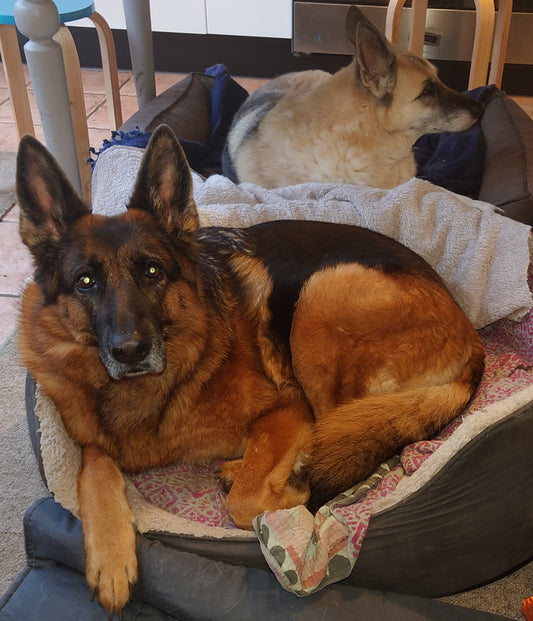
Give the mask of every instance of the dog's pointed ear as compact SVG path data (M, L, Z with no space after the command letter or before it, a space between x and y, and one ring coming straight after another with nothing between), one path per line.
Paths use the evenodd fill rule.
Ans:
M357 76L361 83L380 100L393 92L396 82L396 55L387 40L380 32L356 7L352 6L349 10L346 24L348 37L355 46L355 57Z
M193 198L191 173L184 153L173 131L166 125L159 125L154 132L146 148L135 185L133 193L128 205L128 209L138 209L146 211L155 216L166 232L173 237L194 233L199 225L198 213Z
M34 136L26 135L20 141L17 157L16 178L16 189L17 201L20 211L20 224L19 228L21 239L31 252L35 260L36 268L35 278L42 288L48 301L57 293L58 276L57 267L57 257L60 250L61 240L68 229L80 216L90 213L90 209L79 197L57 162L45 147Z
M78 196L57 162L45 147L34 136L24 135L20 142L17 156L16 179L16 190L17 200L20 210L20 232L22 240L34 254L39 248L48 243L54 244L58 242L71 224L82 215L90 213L90 209Z
M363 22L372 25L370 21L356 5L351 5L348 10L346 20L346 31L348 38L355 46L356 38L357 26Z

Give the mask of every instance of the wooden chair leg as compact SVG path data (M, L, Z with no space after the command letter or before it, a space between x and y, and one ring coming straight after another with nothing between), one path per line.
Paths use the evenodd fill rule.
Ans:
M426 17L428 2L428 0L412 0L409 41L408 49L414 54L419 56L423 56L423 50L425 34Z
M0 27L0 52L2 59L13 110L16 125L19 138L26 134L35 135L23 69L15 26L2 24Z
M468 88L473 89L487 83L488 71L494 31L495 12L493 0L475 0L476 10L476 26Z
M91 167L88 161L90 154L86 111L79 59L75 44L68 27L62 25L54 38L61 46L64 62L70 103L70 107L80 174L83 198L90 204L91 188Z
M106 92L106 99L108 107L110 125L111 129L117 130L122 124L122 115L118 77L118 71L114 41L111 30L108 24L101 15L95 12L88 18L94 23L98 36L102 61Z
M389 0L386 17L385 36L391 43L396 44L398 43L399 28L402 10L406 0Z
M502 80L506 54L513 4L512 0L500 0L497 14L495 20L494 35L489 77L488 84L494 84L500 89Z
M409 35L408 46L408 50L414 54L422 56L423 52L427 8L428 0L413 0L412 4ZM388 40L394 44L398 44L400 23L401 19L402 10L406 0L389 0L386 18L385 35Z

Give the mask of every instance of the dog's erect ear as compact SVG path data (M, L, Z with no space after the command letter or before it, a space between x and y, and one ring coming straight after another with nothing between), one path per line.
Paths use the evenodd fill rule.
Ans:
M156 217L167 233L173 237L193 233L198 228L199 220L192 193L192 180L190 170L184 153L173 131L167 125L159 125L154 132L146 148L132 196L128 205L128 209L137 209L149 212Z
M56 161L46 148L36 139L28 134L21 139L17 156L16 185L17 200L20 210L20 233L23 241L38 258L39 248L48 243L54 244L58 242L71 224L81 216L90 212L90 208L80 199Z
M357 28L358 24L363 22L372 25L371 21L370 21L356 5L351 5L347 13L346 22L346 32L350 41L355 45L356 41L356 36Z
M355 46L355 57L357 76L362 84L379 99L384 98L392 92L396 83L396 55L387 40L379 31L356 7L352 6L349 10L346 24L348 36Z
M29 134L21 139L17 156L16 185L17 202L20 209L20 235L22 240L32 253L37 267L36 279L41 285L48 301L57 291L57 260L61 239L68 229L80 216L90 213L90 209L79 197L54 158L40 142Z

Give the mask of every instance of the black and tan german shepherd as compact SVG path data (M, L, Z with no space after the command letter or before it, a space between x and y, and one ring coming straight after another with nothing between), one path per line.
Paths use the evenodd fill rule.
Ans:
M254 515L311 501L314 507L357 482L409 442L432 436L465 407L480 381L485 355L476 332L436 274L421 258L395 241L362 228L317 222L276 221L244 229L200 228L188 165L173 132L164 125L155 131L147 148L127 211L116 217L95 216L77 196L49 152L32 137L22 138L18 155L17 188L21 213L20 234L35 258L35 280L24 292L20 328L20 350L24 364L55 404L69 433L82 448L82 466L79 476L79 512L85 536L87 582L108 612L121 610L137 577L134 517L126 499L122 471L133 472L178 461L201 462L225 457L221 476L228 487L227 506L236 524L250 529Z

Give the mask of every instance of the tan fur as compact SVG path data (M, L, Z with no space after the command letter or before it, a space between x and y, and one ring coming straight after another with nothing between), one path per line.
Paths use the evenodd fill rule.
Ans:
M280 187L308 181L325 182L355 182L383 188L393 187L413 177L415 173L415 163L410 149L417 137L416 132L409 130L392 134L380 122L371 94L355 87L353 78L354 70L353 66L343 69L312 90L287 96L265 117L255 134L247 141L235 156L235 163L240 181L251 182L266 188ZM383 149L384 141L388 149Z
M360 31L355 23L349 33L356 46L356 56L350 65L331 75L321 71L293 73L277 78L251 95L236 117L228 137L227 152L238 182L250 182L268 188L280 187L305 182L330 182L363 184L383 188L395 187L415 176L416 168L412 147L422 134L446 131L454 132L467 129L481 113L481 104L446 87L438 78L435 68L427 61L402 51L387 43L375 29L367 24L385 56L382 68L367 67L376 52L371 48L366 54L370 61L364 60L358 37ZM267 101L274 103L264 115L261 111ZM434 89L431 95L423 95L428 84Z
M71 437L82 447L83 460L79 478L79 508L84 530L88 585L109 613L121 610L137 577L134 519L126 499L122 474L181 461L200 463L222 457L221 479L228 489L227 506L236 525L249 529L256 514L306 503L312 490L312 503L326 501L367 475L408 442L430 436L458 414L472 396L482 372L484 353L476 333L432 270L420 258L389 239L355 227L342 227L343 249L329 242L329 254L339 251L338 265L322 265L301 230L315 231L315 245L328 237L325 223L273 223L249 229L198 229L190 173L178 142L168 128L157 129L148 145L128 211L112 218L92 215L76 195L53 159L34 138L23 138L18 156L17 186L21 211L21 235L35 257L37 282L29 285L23 294L19 344L22 360L45 393L53 400ZM275 324L285 313L273 301L280 285L288 296L297 291L288 344ZM372 267L346 256L369 243L378 263ZM283 270L275 267L280 254Z
M306 284L296 307L291 338L294 372L311 405L317 422L310 465L312 486L325 489L320 498L327 497L331 485L344 489L369 475L376 465L420 437L430 437L452 419L467 405L472 393L471 376L464 372L473 360L483 360L484 353L475 331L450 297L438 284L425 282L413 276L392 277L352 263L313 274ZM353 437L358 438L355 448Z

